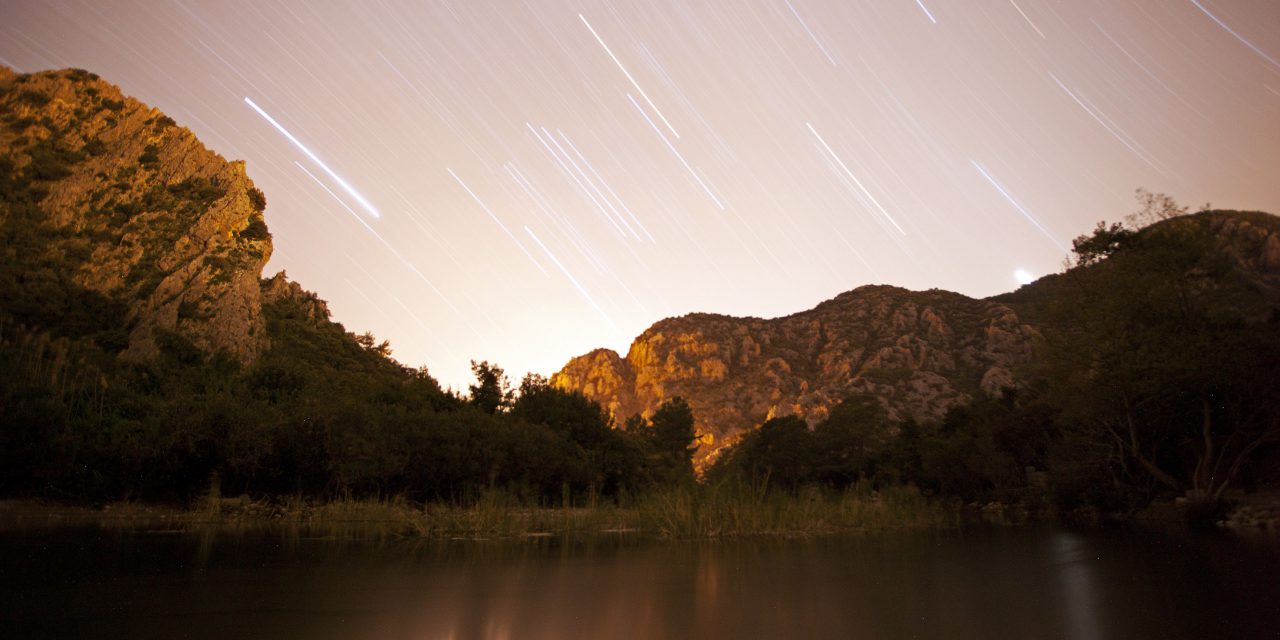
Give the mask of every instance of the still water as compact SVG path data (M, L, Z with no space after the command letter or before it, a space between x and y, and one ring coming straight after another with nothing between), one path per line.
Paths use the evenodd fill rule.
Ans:
M276 533L128 531L83 527L0 532L0 638L326 638L357 639L514 638L1081 638L1272 638L1280 636L1280 545L1277 540L1128 531L1020 529L870 535L822 539L677 543L603 537L580 540L355 542Z

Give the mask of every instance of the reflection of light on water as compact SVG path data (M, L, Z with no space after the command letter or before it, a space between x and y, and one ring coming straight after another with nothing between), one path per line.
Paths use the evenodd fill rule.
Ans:
M357 609L366 606L374 611L361 640L401 637L429 640L507 639L558 640L566 638L645 638L688 637L689 620L682 614L692 614L693 572L686 582L678 578L693 570L692 563L666 562L663 554L656 556L634 551L626 555L598 554L588 547L549 553L547 548L522 548L519 543L501 543L502 547L490 557L433 563L425 575L417 569L376 582L378 586L367 591L368 602L354 605ZM685 609L674 607L668 587L678 594L676 601L690 605Z
M1066 619L1066 628L1069 638L1091 639L1100 637L1098 614L1096 603L1097 588L1092 561L1087 545L1080 536L1067 532L1058 532L1051 537L1051 556L1062 590L1063 613Z

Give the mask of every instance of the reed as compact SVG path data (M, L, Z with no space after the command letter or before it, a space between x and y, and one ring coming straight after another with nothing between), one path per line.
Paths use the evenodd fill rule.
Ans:
M650 495L638 505L636 528L666 537L683 538L704 538L750 536L800 536L855 531L934 528L959 525L959 512L925 497L915 487L895 487L876 491L862 485L835 495L809 488L794 492L767 491L762 488L733 483L724 485L679 487Z
M264 529L349 539L419 538L498 539L551 536L627 535L672 539L706 539L759 536L788 537L811 536L860 531L942 528L960 526L960 510L925 496L912 486L874 489L863 484L838 493L810 488L783 492L738 482L707 485L688 484L656 490L618 503L593 501L587 506L531 506L504 492L487 492L469 504L416 503L401 497L378 499L337 499L319 503L298 497L278 497L268 500L220 496L216 490L185 511L135 503L115 503L100 511L79 508L45 507L58 521L97 522L106 528L153 527L247 531Z

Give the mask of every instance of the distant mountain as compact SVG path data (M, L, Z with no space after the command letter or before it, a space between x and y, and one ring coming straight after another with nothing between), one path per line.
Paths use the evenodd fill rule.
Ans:
M1004 388L1017 386L1034 359L1035 348L1052 304L1068 301L1072 294L1063 274L1049 276L1011 293L980 301L943 290L916 292L888 286L863 286L805 311L775 319L743 318L698 313L659 321L635 339L625 357L603 348L570 360L551 380L560 388L579 391L608 409L618 423L635 413L649 415L664 401L676 395L685 398L698 418L697 429L703 440L699 455L703 460L771 417L800 415L812 425L824 419L832 406L851 394L876 395L891 417L931 421L981 395L999 395ZM1141 232L1150 235L1201 227L1218 237L1218 247L1256 284L1256 291L1280 309L1280 219L1265 213L1207 212L1160 223Z
M968 403L976 394L995 394L1016 382L1014 371L1029 360L1036 333L1010 306L939 290L916 292L889 286L865 286L846 293L806 311L776 319L743 318L695 313L658 322L635 339L625 359L610 350L597 350L572 360L552 378L553 385L579 391L603 404L620 421L635 413L649 414L669 397L684 396L697 416L704 456L769 418L796 414L814 423L826 417L829 408L848 395L862 392L880 397L893 418L938 419L951 407Z

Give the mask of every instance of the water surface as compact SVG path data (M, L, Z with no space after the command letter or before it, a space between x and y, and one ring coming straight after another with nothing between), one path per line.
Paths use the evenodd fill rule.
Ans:
M1001 529L961 532L900 533L806 540L768 540L671 543L606 536L577 541L549 538L514 541L347 541L276 532L144 532L80 526L0 533L0 638L555 638L1269 638L1280 634L1280 553L1275 542L1218 535L1048 529Z

